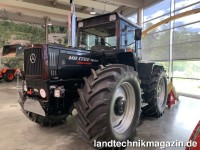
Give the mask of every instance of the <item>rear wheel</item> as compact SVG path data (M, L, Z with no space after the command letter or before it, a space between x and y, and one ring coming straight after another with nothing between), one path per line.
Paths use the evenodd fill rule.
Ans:
M79 101L74 104L79 114L76 117L80 130L90 143L92 144L94 140L101 141L106 141L113 140L122 141L133 138L138 122L140 114L140 102L141 102L139 81L136 73L133 68L125 65L108 65L105 67L101 66L101 69L96 71L92 70L92 75L88 78L84 78L85 82L83 89L79 89L78 92L80 97Z
M10 82L14 80L14 71L8 70L9 71L5 71L7 72L3 74L3 77L6 82Z
M142 108L143 112L144 115L154 117L161 117L163 113L166 106L167 100L167 79L166 74L163 67L161 66L156 66L158 65L154 66L151 78L151 83L150 81L149 89L145 89L144 91L146 91L146 96L147 100L145 101L148 101L148 105Z

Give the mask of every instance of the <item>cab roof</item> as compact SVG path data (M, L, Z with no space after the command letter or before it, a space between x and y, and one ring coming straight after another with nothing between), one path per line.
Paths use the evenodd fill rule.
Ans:
M118 20L122 20L126 22L132 26L139 29L143 29L140 26L134 23L133 23L126 18L120 14L116 12L112 12L114 13L110 13L106 14L93 17L81 20L78 21L78 25L80 21L81 22L83 23L83 27L95 26L96 25L103 24L116 21ZM114 15L116 16L116 19L111 21L110 20L110 16L111 16Z

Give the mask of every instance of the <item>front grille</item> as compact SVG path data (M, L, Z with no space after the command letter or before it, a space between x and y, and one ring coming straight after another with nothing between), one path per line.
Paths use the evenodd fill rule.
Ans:
M37 75L41 76L42 74L42 49L40 48L29 48L31 49L26 49L24 52L24 61L25 65L24 63L25 71L26 75L35 75L39 76Z
M52 66L56 66L56 53L52 51L49 50L49 65Z
M57 76L57 70L55 69L53 69L49 72L51 72L51 76Z

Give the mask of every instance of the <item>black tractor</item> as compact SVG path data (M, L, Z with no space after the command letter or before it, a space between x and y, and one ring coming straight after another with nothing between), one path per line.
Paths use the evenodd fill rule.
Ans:
M25 115L31 120L39 124L47 125L62 122L67 116L72 114L72 110L76 109L77 113L76 118L80 131L91 144L94 140L101 141L106 141L111 140L122 141L133 138L141 113L148 116L159 117L163 115L167 99L167 80L164 68L153 63L146 63L141 61L141 27L132 23L118 13L111 13L83 20L77 22L76 39L76 47L65 47L53 44L34 45L27 47L24 53L24 65L25 71L22 91L19 91L20 97L20 104Z

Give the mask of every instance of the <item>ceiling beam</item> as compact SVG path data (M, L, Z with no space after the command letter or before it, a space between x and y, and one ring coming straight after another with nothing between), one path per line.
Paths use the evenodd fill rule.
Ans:
M145 1L147 0L142 0L143 4L143 7L150 6L160 2L164 0L151 0Z
M1 8L4 8L1 5L8 6L10 6L18 8L25 9L23 8L37 12L54 13L52 14L62 15L66 15L67 18L67 14L71 13L70 12L69 10L65 10L51 7L44 6L36 4L35 4L24 2L13 0L0 0L0 3ZM91 15L77 12L77 14L76 12L78 18L87 18L91 17Z
M0 4L1 8L3 8L5 10L7 11L5 12L9 11L7 12L19 13L30 16L41 18L47 17L47 16L51 18L51 20L53 20L61 22L67 22L67 17L64 15L59 15L51 13L41 12L32 10L28 10L24 8L25 9L19 8L18 8L11 6L4 5Z
M41 0L43 1L39 0L33 0L35 1L31 0L22 0L25 2L33 4L43 5L43 6L55 8L60 9L67 10L71 10L71 8L70 4L65 4L67 5L59 3L58 4L58 0ZM79 13L90 14L90 11L86 10L88 9L82 10L82 7L86 7L84 6L81 7L76 7L76 12ZM56 3L53 2L57 1L56 2ZM55 3L55 7L54 5ZM87 6L86 8L88 8Z
M0 15L1 20L2 19L6 19L6 20L8 19L14 21L18 21L22 22L31 23L43 25L45 25L45 18L41 18L36 16L32 16L23 14L20 14L12 12L6 11L5 14L7 14L2 16ZM65 27L67 27L67 23L63 22L59 22L59 21L52 20L53 25Z
M109 0L107 1L111 2L121 5L127 6L133 8L138 8L142 6L142 4L141 0Z
M76 4L79 5L84 6L97 9L102 10L106 9L104 10L110 12L111 12L117 9L119 7L106 3L106 4L103 2L94 1L90 0L74 0L75 6ZM68 0L59 0L56 2L63 4L69 4L70 1Z

